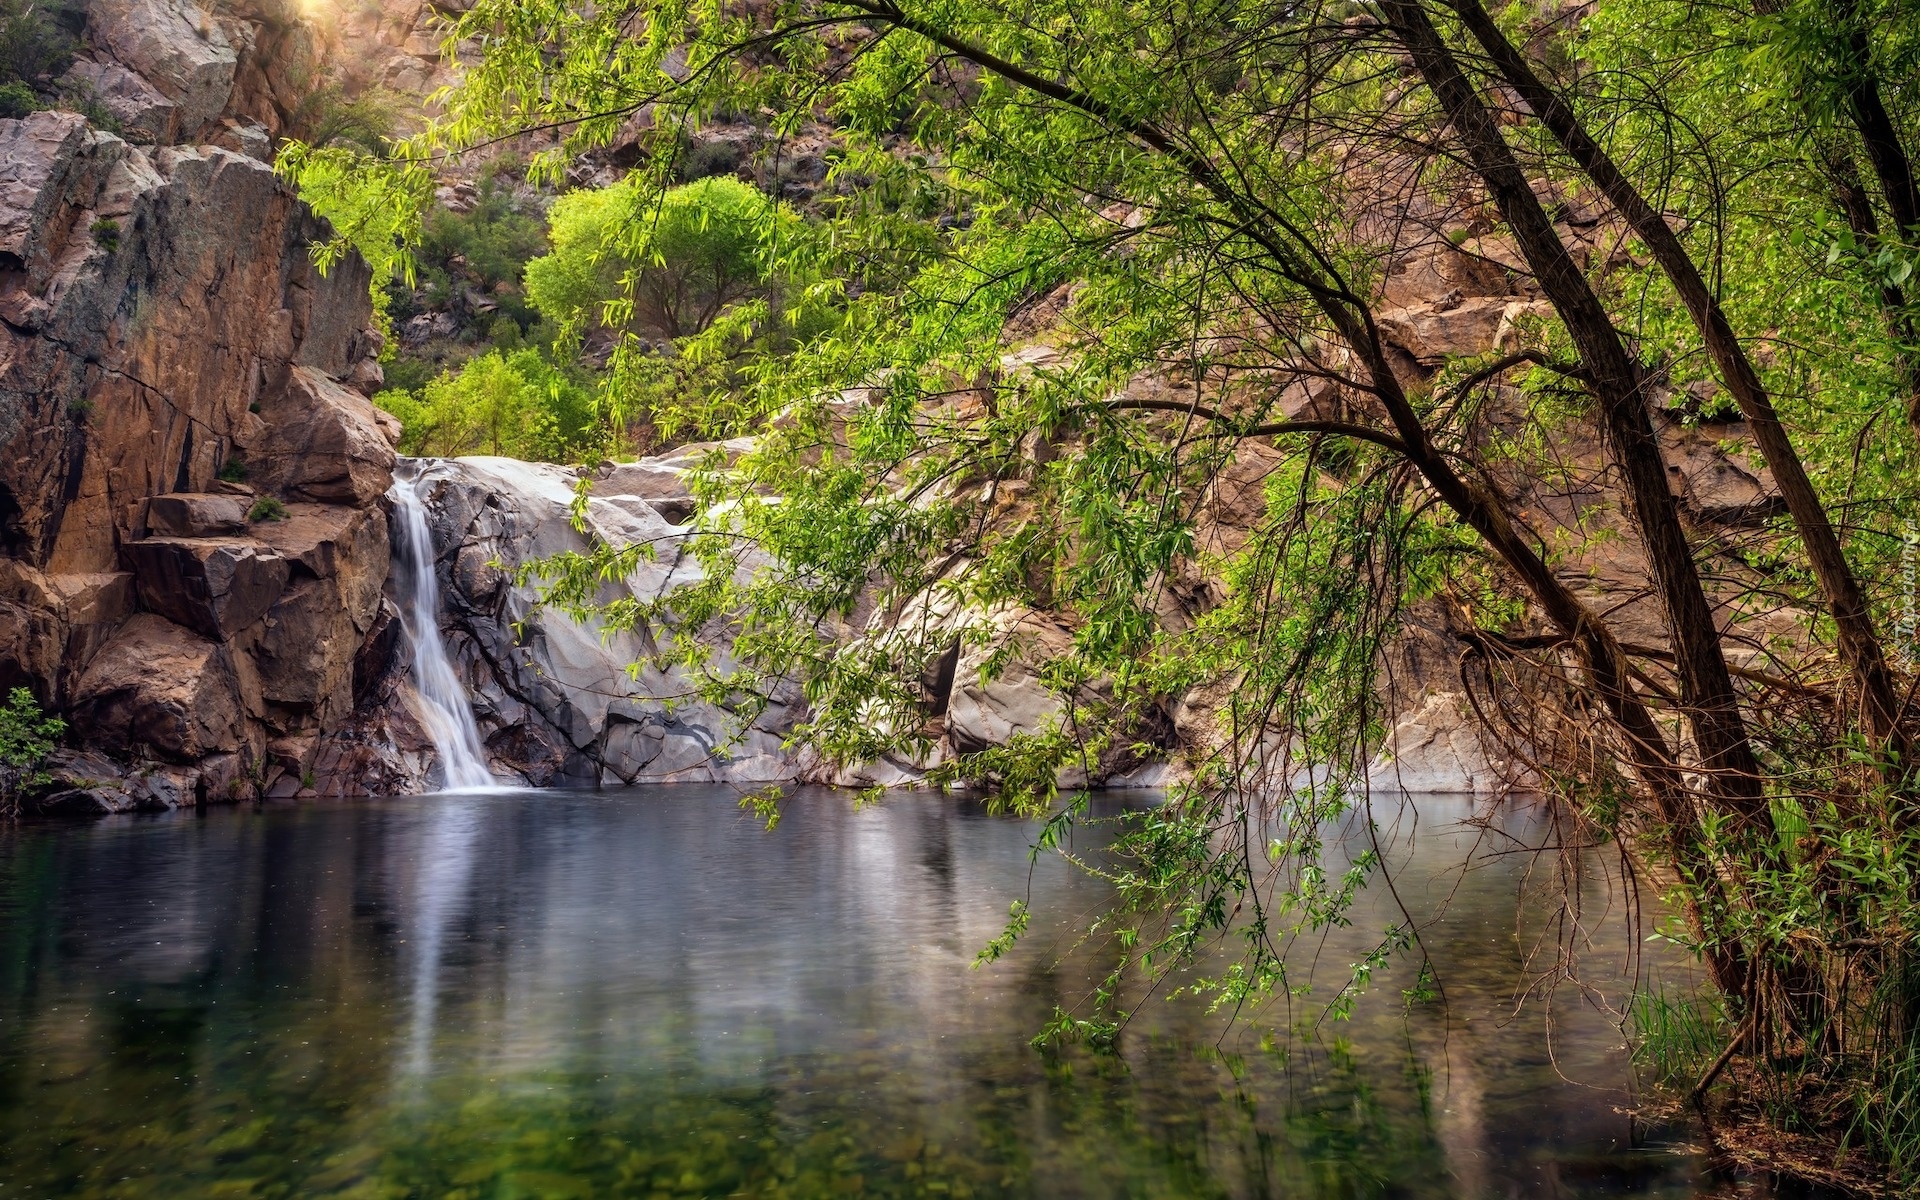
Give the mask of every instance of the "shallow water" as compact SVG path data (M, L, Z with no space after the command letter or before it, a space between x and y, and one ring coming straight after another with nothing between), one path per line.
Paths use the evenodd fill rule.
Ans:
M1409 910L1445 914L1427 933L1448 1001L1405 1009L1406 966L1393 968L1354 1018L1305 1041L1274 1034L1281 1012L1230 1027L1190 1002L1143 999L1114 1056L1036 1052L1025 1043L1057 1003L1074 1003L1106 963L1071 936L1075 919L1101 905L1104 886L1048 858L1029 868L1030 824L988 816L976 801L907 793L860 811L836 793L801 794L772 834L739 812L726 788L445 796L128 818L0 833L0 1196L524 1197L655 1196L1411 1197L1760 1195L1754 1184L1706 1181L1694 1156L1632 1123L1626 1057L1613 1021L1563 988L1556 1003L1513 1009L1524 960L1515 917L1527 856L1472 854L1461 800L1423 799L1392 850ZM976 971L968 964L1026 894L1035 926L1010 957ZM1318 951L1338 972L1386 923L1383 896Z

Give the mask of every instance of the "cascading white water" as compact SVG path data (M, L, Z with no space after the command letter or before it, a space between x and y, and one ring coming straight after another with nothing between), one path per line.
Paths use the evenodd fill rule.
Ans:
M420 701L417 713L434 746L443 768L445 790L456 791L495 787L497 782L488 769L470 702L447 657L438 624L439 592L434 568L435 556L417 479L396 477L390 493L398 530L402 624L411 647L413 681Z

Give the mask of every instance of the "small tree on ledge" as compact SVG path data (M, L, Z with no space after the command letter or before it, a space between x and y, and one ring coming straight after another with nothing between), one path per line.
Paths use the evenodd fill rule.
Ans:
M66 727L63 720L45 715L28 688L18 687L12 689L4 706L0 706L0 813L17 817L24 791L50 782L50 776L42 769Z

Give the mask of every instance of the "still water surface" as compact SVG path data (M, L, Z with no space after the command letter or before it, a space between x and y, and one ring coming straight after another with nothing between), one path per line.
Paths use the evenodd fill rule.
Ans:
M1074 1003L1105 962L1071 932L1104 898L1104 886L1048 858L1029 867L1030 824L987 815L975 801L908 793L858 811L841 794L800 794L772 834L739 812L730 790L687 788L447 796L130 818L0 832L0 1197L654 1197L658 1196L1421 1197L1758 1195L1755 1185L1704 1179L1696 1158L1630 1120L1627 1059L1612 1020L1568 996L1515 1011L1523 959L1515 912L1527 863L1459 831L1463 800L1424 799L1393 849L1407 906L1437 919L1427 934L1449 1002L1404 1010L1401 965L1352 1020L1307 1041L1271 1035L1282 1014L1232 1027L1190 1002L1147 999L1113 1055L1035 1052L1025 1042L1058 1003ZM1021 896L1032 896L1035 927L1011 956L981 970L968 964ZM1387 921L1377 897L1320 955L1341 968Z

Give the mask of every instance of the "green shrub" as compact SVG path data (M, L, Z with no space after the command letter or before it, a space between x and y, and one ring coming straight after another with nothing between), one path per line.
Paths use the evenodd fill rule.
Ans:
M78 44L74 36L58 24L44 0L0 0L0 84L30 84L44 78L50 79L64 72L73 60ZM26 115L7 111L6 116ZM28 111L45 106L36 103Z
M219 469L217 473L217 478L223 481L233 483L243 482L248 477L248 467L244 460L236 455L228 459Z
M384 364L385 381L388 390L418 393L441 372L441 367L432 360L400 353L392 360Z
M288 514L286 507L279 499L271 496L262 496L253 503L247 514L248 520L254 522L284 520Z
M738 171L744 159L743 151L737 143L723 140L715 140L684 145L675 164L676 173L682 182L691 182L722 175L731 175Z
M637 184L625 181L603 189L571 193L555 202L550 213L551 253L526 263L526 292L534 308L564 330L579 331L610 324L609 313L621 311L625 276L634 271L632 326L676 339L704 332L732 304L775 291L768 247L782 224L793 218L757 189L734 178L716 176L667 190L654 212Z
M90 227L90 232L100 246L110 254L116 252L119 244L120 226L116 220L109 218L102 218L94 221Z
M417 253L417 296L407 293L403 300L421 309L450 310L464 318L475 335L504 316L522 330L536 318L522 295L520 280L527 262L547 249L546 222L539 209L516 194L500 176L491 174L480 181L475 205L465 213L435 208L425 218ZM493 316L476 308L471 301L476 295L495 307Z
M16 813L23 794L28 789L44 785L51 780L43 768L66 727L60 718L45 716L29 689L15 686L0 711L0 806L9 814Z
M26 116L42 107L35 92L24 83L11 82L0 86L0 118L16 119Z
M95 128L117 134L124 134L125 130L119 118L100 98L93 88L82 81L70 81L60 89L58 107L79 113ZM149 141L151 136L141 132L134 138L138 141Z
M380 88L350 97L339 84L330 84L314 90L297 106L289 122L289 135L314 148L349 145L374 155L385 154L400 120L402 102L398 97Z
M511 317L503 315L496 318L488 328L485 336L495 349L508 353L521 349L526 343L526 336L520 325Z
M375 396L376 404L403 422L402 452L413 455L496 454L541 461L569 461L581 456L596 440L596 426L592 391L579 371L555 366L536 350L524 349L512 352L491 351L439 376L417 392L392 387Z

